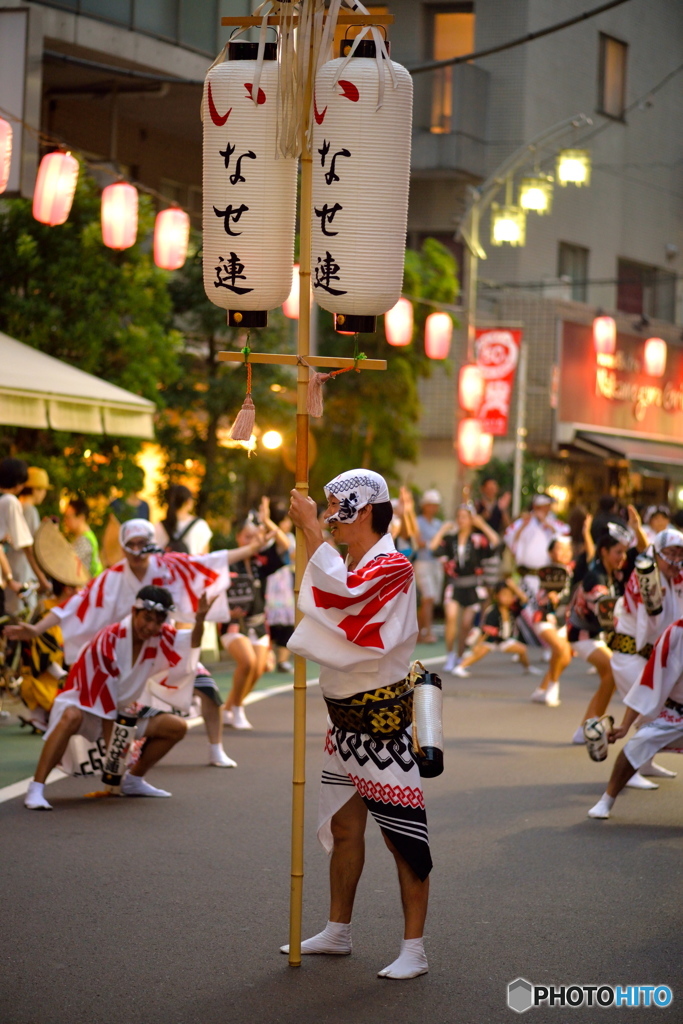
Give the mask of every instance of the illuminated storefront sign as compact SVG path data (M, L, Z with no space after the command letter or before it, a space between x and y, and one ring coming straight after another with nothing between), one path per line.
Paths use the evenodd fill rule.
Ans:
M662 376L653 376L645 360L646 337L618 333L614 355L595 352L591 325L563 322L558 422L601 430L631 432L641 437L682 439L683 435L683 349L670 348Z

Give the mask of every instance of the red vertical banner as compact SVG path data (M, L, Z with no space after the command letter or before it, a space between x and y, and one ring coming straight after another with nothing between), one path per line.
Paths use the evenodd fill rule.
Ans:
M475 330L475 359L485 382L484 396L480 407L476 414L485 432L495 436L507 435L509 414L516 367L518 363L522 336L522 330L500 328L481 328Z

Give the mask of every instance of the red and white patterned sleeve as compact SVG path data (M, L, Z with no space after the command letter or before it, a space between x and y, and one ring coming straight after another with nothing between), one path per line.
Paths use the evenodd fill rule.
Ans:
M389 650L404 642L416 628L414 574L412 564L396 551L379 554L360 569L349 570L337 552L324 543L316 551L308 564L302 585L299 603L305 617L289 644L290 650L326 665L343 654L343 667L385 656Z
M631 689L625 698L624 703L647 718L653 718L659 713L683 673L683 620L679 620L668 627L659 639L647 663L639 681Z

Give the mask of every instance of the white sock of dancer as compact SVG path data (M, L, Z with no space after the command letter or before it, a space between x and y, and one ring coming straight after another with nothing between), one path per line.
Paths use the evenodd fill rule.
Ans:
M228 756L224 750L221 743L209 744L210 750L210 764L213 766L228 768L232 768L237 767L237 762Z
M313 954L346 955L352 953L351 928L351 923L343 923L328 921L324 930L301 943L301 954ZM281 953L289 953L289 945L285 945L280 948Z
M45 798L44 793L44 783L39 783L31 780L25 799L24 804L28 809L43 810L52 810L53 808Z
M669 770L658 764L651 758L647 763L640 768L639 773L643 776L667 778L673 778L678 774L674 771Z
M233 728L240 730L249 730L253 729L253 725L249 721L246 716L243 706L235 705L232 710L233 712L233 723L232 721Z
M588 817L605 819L609 818L611 810L614 804L616 798L611 797L605 792L598 802L588 812Z
M157 788L148 783L144 778L133 775L127 772L122 779L121 790L124 796L149 797L170 797L171 793L162 789Z
M423 938L402 940L400 956L392 963L378 973L378 977L394 979L410 979L428 972L428 963L423 944Z
M659 788L658 784L651 782L640 774L640 772L635 772L626 784L627 787L645 790L653 790Z

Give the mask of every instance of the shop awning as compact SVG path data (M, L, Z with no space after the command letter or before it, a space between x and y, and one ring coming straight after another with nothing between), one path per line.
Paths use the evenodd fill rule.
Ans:
M153 416L156 408L153 402L118 387L20 342L0 332L0 424L40 429L45 428L83 433L117 435L150 439L154 437Z
M574 443L593 454L626 459L643 472L647 474L649 470L655 475L662 475L667 467L678 470L679 475L683 470L683 444L679 445L666 442L658 442L629 437L622 435L580 431L576 436Z

